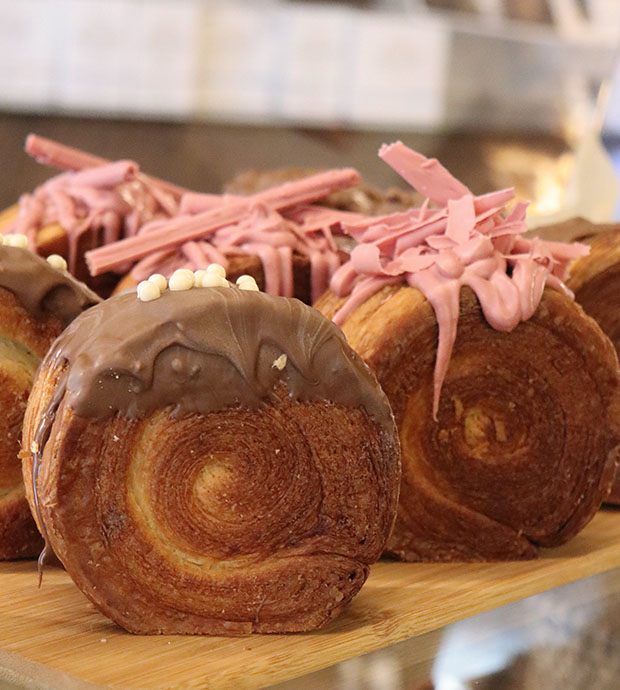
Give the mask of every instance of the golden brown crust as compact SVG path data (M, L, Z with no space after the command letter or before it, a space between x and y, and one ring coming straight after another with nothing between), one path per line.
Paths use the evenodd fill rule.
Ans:
M590 254L575 261L572 265L567 285L575 294L575 298L589 315L593 317L612 341L617 351L620 345L620 226L616 232L608 232L592 237L590 241Z
M572 264L570 277L566 285L574 291L576 300L590 316L594 318L605 333L611 340L617 352L620 352L620 224L606 226L605 232L600 232L601 226L590 226L598 232L587 239L590 249L590 254L577 260ZM607 502L620 504L620 474L619 472Z
M62 329L59 321L52 317L36 319L20 304L12 293L0 288L0 408L2 415L0 422L0 560L36 556L43 544L31 515L25 496L19 457L22 422L36 367Z
M398 520L387 550L405 560L490 560L534 557L538 546L552 546L570 539L589 521L609 491L617 459L620 436L620 382L616 354L593 320L585 316L579 306L560 294L547 289L535 315L508 334L493 330L485 321L475 296L466 288L462 293L457 339L440 400L438 422L432 421L432 382L438 329L431 307L417 290L406 287L386 287L358 308L342 327L349 342L373 369L391 402L400 433L403 456L403 478ZM328 292L315 306L331 317L343 301Z
M11 292L0 287L0 337L8 338L19 342L34 353L40 359L44 357L54 339L58 336L62 329L60 322L52 316L37 318L32 315L25 309Z
M606 502L611 504L620 505L620 471L617 471L615 477L611 490L608 497L607 496Z
M584 239L590 247L590 254L576 260L571 266L567 285L576 293L583 289L588 283L602 273L620 263L620 224L613 226L604 226L610 229L585 238Z
M0 233L3 233L6 228L14 222L17 216L18 212L18 205L14 204L0 212Z
M37 484L40 509L53 548L80 589L102 612L133 633L234 634L257 632L293 632L313 629L327 623L352 599L367 578L369 565L380 556L392 525L398 498L398 444L362 411L320 401L294 402L283 387L271 401L254 410L232 408L214 413L171 418L169 409L162 409L139 421L116 416L103 420L81 418L63 401L59 406L45 450ZM32 442L41 418L57 391L60 366L43 372L36 379L24 423L24 445ZM23 468L29 500L34 504L31 455L25 455Z

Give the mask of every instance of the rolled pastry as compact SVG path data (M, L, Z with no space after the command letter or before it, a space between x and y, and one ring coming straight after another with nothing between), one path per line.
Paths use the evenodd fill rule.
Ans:
M597 511L608 492L616 466L620 433L620 403L617 361L611 343L571 299L547 288L534 315L509 333L497 331L487 324L475 294L467 288L462 289L457 336L438 404L437 421L433 420L434 371L438 330L432 307L417 288L390 286L373 295L350 315L342 327L350 344L374 370L391 403L399 429L402 451L403 476L398 518L387 551L404 560L444 561L521 559L535 557L539 548L561 544L579 532ZM343 302L330 292L316 305L328 316L335 314Z
M395 517L400 473L398 439L388 402L370 371L348 346L340 331L316 311L298 301L232 287L164 290L159 298L142 303L133 291L112 297L80 318L57 340L35 382L24 425L24 446L33 450L23 462L30 503L52 547L81 591L105 614L132 633L236 634L311 630L334 618L359 590L385 545Z
M403 456L403 477L398 519L387 550L405 560L505 560L534 557L540 547L555 546L573 537L592 517L611 488L620 442L620 372L614 347L592 318L586 316L564 283L569 262L588 253L588 247L525 237L527 203L514 200L514 190L507 189L476 196L434 159L429 159L398 142L382 147L378 155L428 199L417 209L349 227L358 242L349 261L338 270L317 308L341 325L349 342L375 372L392 405L399 429Z
M53 268L49 263L23 248L0 245L0 512L0 560L36 556L43 546L26 501L19 457L22 421L32 383L37 367L54 340L68 323L86 308L100 301L98 297L64 271Z
M58 168L64 172L45 182L30 193L21 194L17 204L0 214L0 234L24 233L27 237L30 249L43 256L55 253L65 257L70 272L79 279L86 282L103 295L108 295L119 280L117 274L109 273L94 278L90 276L84 258L86 252L125 236L132 235L146 222L168 217L177 211L179 199L184 190L170 183L145 175L133 161L123 160L113 162L32 134L26 138L26 152L43 164Z

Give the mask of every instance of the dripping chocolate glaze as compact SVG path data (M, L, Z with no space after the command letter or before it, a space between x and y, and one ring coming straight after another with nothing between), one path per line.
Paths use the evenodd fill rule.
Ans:
M100 298L86 286L73 278L69 273L52 268L47 261L25 249L0 245L0 287L11 292L31 315L38 318L47 315L55 316L65 328L76 316L89 307L100 302Z
M164 291L159 299L144 303L137 299L135 290L119 294L81 314L57 339L42 364L42 368L61 367L56 392L35 433L32 476L35 505L42 526L36 487L43 454L60 403L68 404L78 415L101 420L118 413L131 418L143 418L158 409L173 405L172 416L196 413L206 414L233 406L256 408L269 398L279 380L284 382L294 400L325 400L355 408L362 407L390 436L396 433L390 405L372 373L348 344L340 329L316 310L298 300L231 288L196 288L186 291ZM284 354L287 362L281 370L273 364Z
M197 288L187 291L164 291L159 299L148 302L137 300L135 290L115 296L80 315L59 337L44 360L44 367L60 360L67 363L58 382L66 402L79 416L102 418L118 413L131 418L143 418L155 410L173 404L173 416L196 412L204 414L232 406L256 407L271 394L278 380L284 380L292 397L299 400L323 399L355 407L361 406L382 425L393 425L389 406L374 377L348 345L341 331L317 311L296 300L232 288ZM286 365L281 371L273 364L282 354L286 354Z

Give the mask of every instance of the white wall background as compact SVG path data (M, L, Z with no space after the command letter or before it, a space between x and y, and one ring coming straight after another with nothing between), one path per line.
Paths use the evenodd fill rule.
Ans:
M385 0L362 10L345 4L189 0L0 0L0 110L58 112L168 118L201 118L253 123L298 123L421 130L464 125L526 127L550 130L561 125L587 122L601 81L612 77L620 27L620 0L586 0L587 18L579 10L579 0L548 0L554 22L544 25L507 19L502 11L502 0L477 0L478 14L432 11L424 0ZM619 75L607 112L607 128L620 133L620 79Z

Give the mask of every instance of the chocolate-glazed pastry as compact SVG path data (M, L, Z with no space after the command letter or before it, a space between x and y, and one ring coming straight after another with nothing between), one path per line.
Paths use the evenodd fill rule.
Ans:
M410 190L391 188L384 190L371 186L362 182L350 188L333 192L317 203L326 207L350 212L374 216L403 211L422 201L421 197ZM300 179L316 173L318 170L306 168L289 167L270 170L249 169L239 173L224 186L224 193L247 195L265 190L292 180Z
M21 427L26 404L36 369L52 343L66 325L85 309L100 301L98 297L64 271L55 269L46 261L19 247L0 246L0 408L2 412L0 426L0 558L7 559L35 556L41 550L42 542L31 515L25 496L18 453L20 448Z
M390 408L372 373L351 350L339 330L317 312L297 301L229 287L163 291L158 299L141 303L133 291L115 296L77 319L56 342L35 383L24 423L25 445L34 451L23 463L29 499L46 529L50 544L78 586L104 614L132 632L232 634L310 630L326 623L357 593L384 547L395 516L400 468L397 436Z

